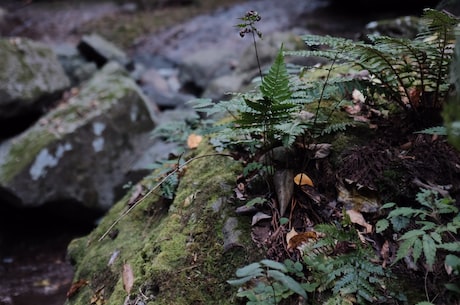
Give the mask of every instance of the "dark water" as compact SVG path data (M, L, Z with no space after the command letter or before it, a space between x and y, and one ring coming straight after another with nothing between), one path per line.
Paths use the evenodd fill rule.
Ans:
M58 210L54 205L45 207L23 210L4 208L0 209L0 305L62 305L65 301L67 292L70 287L74 269L66 257L66 249L71 239L88 234L94 228L94 220L98 215L89 212L77 214L70 212L66 215L54 213ZM71 210L66 204L62 204L62 208Z

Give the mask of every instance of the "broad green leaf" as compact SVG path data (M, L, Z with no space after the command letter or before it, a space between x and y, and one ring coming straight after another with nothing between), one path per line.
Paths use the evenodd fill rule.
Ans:
M237 279L229 280L227 280L227 283L233 286L241 286L255 277L251 275Z
M399 239L401 240L405 240L410 239L414 237L417 237L426 234L426 232L422 230L416 229L412 230L411 230L402 235Z
M384 203L386 204L382 205L380 209L387 209L392 208L396 206L396 203L392 202L388 202L390 203Z
M281 263L272 260L266 259L264 259L259 262L270 268L279 270L283 272L288 272L288 271L285 265Z
M455 283L447 283L443 285L447 288L446 289L460 295L460 288L459 284Z
M412 248L413 243L419 238L417 237L412 237L414 238L404 240L400 245L397 251L397 256L393 264L395 263L406 256L409 255L410 251Z
M424 226L420 227L421 230L428 231L433 229L437 227L438 225L432 222L428 221L417 221L416 223Z
M289 219L285 217L281 217L283 218L280 218L279 223L280 221L280 225L283 225L288 223L289 221Z
M421 255L422 251L422 244L421 240L417 238L416 240L415 238L412 248L412 255L415 263L417 262Z
M266 199L261 197L256 197L250 200L246 203L246 206L249 207L253 206L257 204L262 204L266 202Z
M423 235L422 239L423 243L423 252L425 256L426 262L430 268L434 265L436 257L436 245L433 239L428 235Z
M398 216L391 218L391 222L395 231L398 232L407 227L410 221L410 218L403 216Z
M456 256L457 255L447 254L445 260L445 264L451 267L458 272L460 271L460 257Z
M376 232L379 233L380 233L386 230L389 226L389 221L386 219L380 219L376 224Z
M439 248L441 248L448 251L456 252L460 252L460 242L451 242L449 243L443 243L437 246Z
M276 270L269 270L267 273L276 280L280 282L288 288L306 299L307 297L306 292L298 282L296 281L291 277L283 273Z
M262 275L263 270L261 267L260 263L256 262L243 267L238 269L236 272L236 276L239 277L253 276L253 277Z
M387 218L392 218L398 216L404 216L411 217L416 215L422 212L422 211L418 209L414 209L409 207L400 207L390 212Z
M439 244L442 244L442 237L439 233L435 232L431 232L430 235L433 239L435 241Z

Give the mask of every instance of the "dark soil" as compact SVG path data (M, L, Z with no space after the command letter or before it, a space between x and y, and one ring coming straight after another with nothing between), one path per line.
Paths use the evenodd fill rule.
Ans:
M291 227L298 232L310 231L316 224L333 223L340 225L344 220L343 210L349 208L345 203L337 201L338 195L337 185L350 180L354 186L360 185L359 195L377 197L381 203L396 202L400 206L420 208L420 204L415 201L416 194L423 188L427 189L445 191L456 200L456 206L460 209L460 152L451 146L444 137L415 133L418 129L413 128L405 116L396 115L387 119L373 120L374 128L368 132L358 131L359 141L340 152L333 158L310 160L305 168L295 168L296 172L308 173L315 183L314 189L296 186L292 202L284 217L289 218L289 225L279 225L280 216L276 209L261 208L265 213L275 215L271 221L258 223L253 230L253 240L261 247L267 249L268 258L278 261L289 259L299 260L298 253L288 248L285 238ZM400 287L406 286L406 291L412 302L426 300L425 294L437 296L435 304L459 304L448 295L443 284L456 279L447 275L444 264L444 255L441 250L432 272L427 272L426 266L419 261L417 270L410 269L406 263L401 261L391 269ZM381 263L387 259L382 257L380 252L384 242L389 241L391 256L390 260L395 258L395 253L398 246L392 235L374 233L365 234ZM375 227L376 222L387 215L379 212L363 213L368 223ZM301 160L309 152L299 149L295 159ZM363 231L363 227L355 226L355 230ZM337 244L335 251L342 251ZM351 129L346 132L352 134L355 132ZM451 241L458 240L457 234Z

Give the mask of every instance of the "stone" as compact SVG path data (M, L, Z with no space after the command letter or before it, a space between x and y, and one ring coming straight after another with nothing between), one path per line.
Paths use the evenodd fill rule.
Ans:
M63 91L69 87L70 82L62 66L53 50L43 43L24 38L12 38L8 39L0 39L0 58L2 58L0 69L0 128L3 137L6 129L10 129L9 136L15 133L12 129L16 129L16 125L22 125L17 128L22 129L23 125L27 126L31 121L35 120L49 107L59 99Z
M0 145L0 188L1 202L25 207L38 206L51 202L76 202L88 208L99 210L108 210L115 202L114 188L124 182L124 174L130 170L130 166L141 156L145 147L149 145L149 134L155 125L149 105L137 84L127 76L127 72L116 63L110 63L90 79L81 89L78 94L70 98L67 102L52 110L38 122L21 135L11 139Z

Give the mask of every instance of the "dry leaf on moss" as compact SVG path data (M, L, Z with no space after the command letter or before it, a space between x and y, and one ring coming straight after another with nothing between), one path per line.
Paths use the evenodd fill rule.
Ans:
M124 291L125 290L129 295L134 283L134 278L131 266L129 265L131 264L124 264L123 267L123 271L122 275Z
M67 293L67 298L71 298L72 297L84 286L88 285L89 283L89 281L85 280L79 280L75 282L71 284L71 286Z
M197 148L198 146L201 142L203 138L201 135L193 134L193 133L188 136L187 143L188 147L191 149Z

